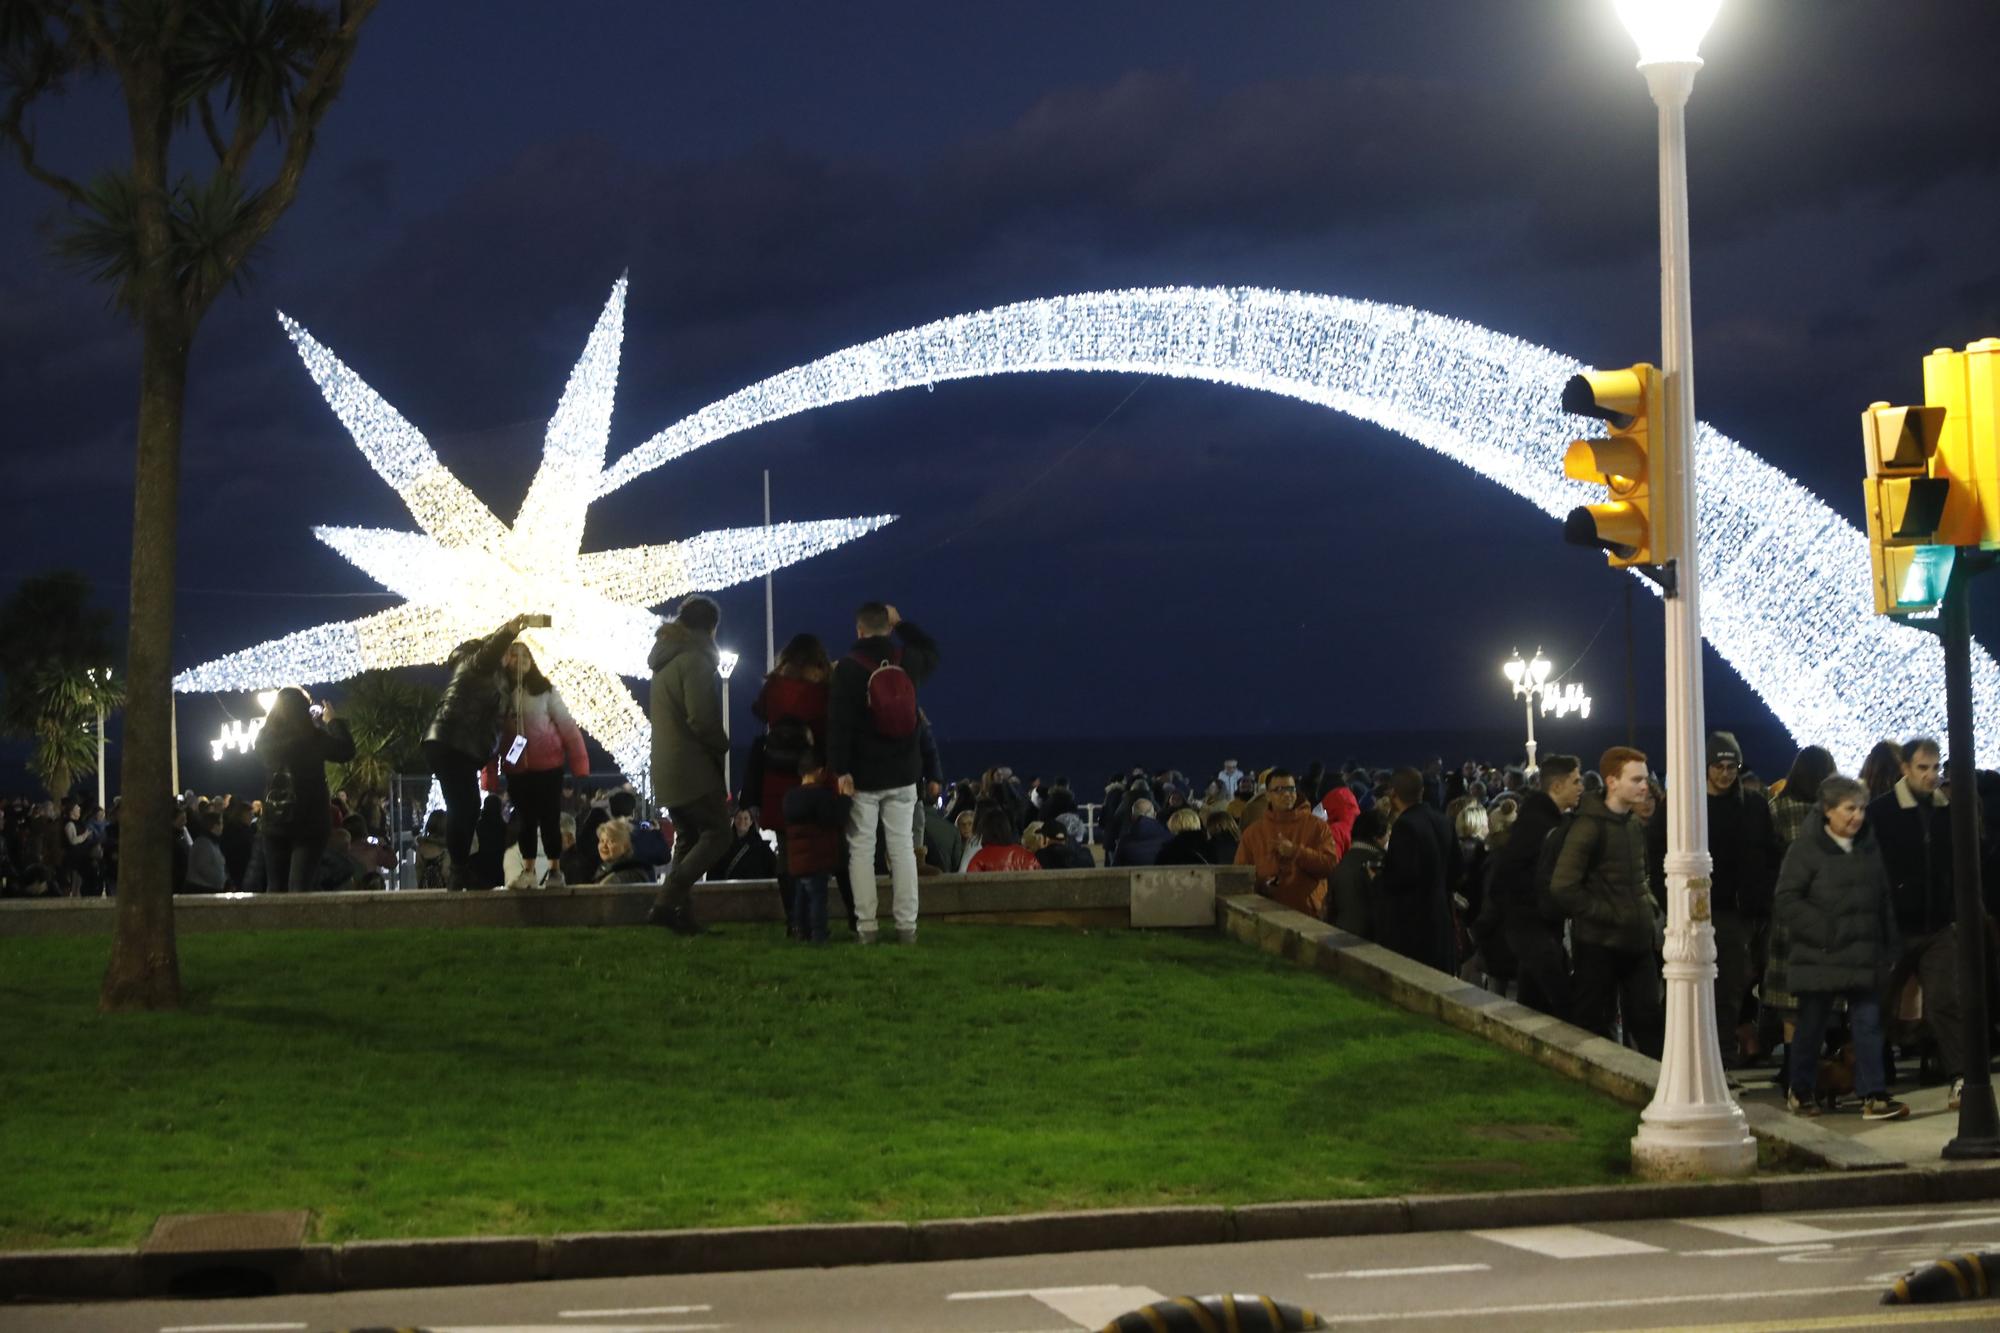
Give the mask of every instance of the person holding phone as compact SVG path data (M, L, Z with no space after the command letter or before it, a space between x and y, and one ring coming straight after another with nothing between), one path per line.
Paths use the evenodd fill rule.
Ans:
M509 684L502 672L502 658L523 629L548 618L519 614L482 639L469 640L456 647L446 660L452 672L421 746L431 774L437 779L446 805L446 840L452 867L450 888L467 888L465 872L480 811L479 775L498 749L503 700Z
M333 822L331 799L325 775L325 763L351 760L356 752L351 733L329 702L313 703L301 687L288 687L278 693L254 746L268 773L260 830L264 847L267 887L274 892L304 893L315 888L320 860L330 838Z
M517 640L504 651L501 664L509 685L501 735L506 745L504 753L486 768L487 790L496 790L501 769L507 773L507 792L521 821L519 843L523 867L506 886L510 889L534 888L538 838L550 865L546 887L563 887L566 881L561 870L560 795L565 771L578 778L589 776L589 761L583 738L559 693L537 665L529 645Z

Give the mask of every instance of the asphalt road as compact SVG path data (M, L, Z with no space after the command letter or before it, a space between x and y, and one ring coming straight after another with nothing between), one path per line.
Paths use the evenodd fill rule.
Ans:
M1887 1282L1912 1266L1964 1249L2000 1250L2000 1203L1982 1206L1828 1212L1104 1252L911 1265L408 1290L207 1302L174 1301L0 1308L0 1329L45 1333L305 1333L364 1326L411 1326L474 1333L1052 1333L1098 1328L1118 1314L1164 1295L1259 1292L1314 1307L1336 1328L1552 1333L1567 1330L1832 1330L1925 1326L2000 1327L2000 1301L1891 1310L1876 1304Z

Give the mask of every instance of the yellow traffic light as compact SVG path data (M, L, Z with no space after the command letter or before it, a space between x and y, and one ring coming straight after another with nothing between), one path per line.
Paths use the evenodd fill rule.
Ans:
M1953 483L1935 538L1940 545L2000 547L2000 339L1989 338L1970 343L1962 352L1943 347L1924 358L1925 400L1948 414L1929 465L1931 475Z
M1660 374L1652 364L1642 363L1623 369L1585 371L1569 379L1561 396L1563 410L1605 421L1611 430L1607 437L1572 441L1564 458L1564 472L1569 477L1606 486L1609 500L1572 510L1565 523L1565 539L1573 544L1602 548L1613 567L1646 566L1657 564L1653 551L1661 535L1654 530L1651 447L1652 419L1659 404Z
M1978 510L1969 486L1955 485L1949 476L1935 476L1941 439L1959 423L1945 405L1895 406L1877 401L1861 415L1868 477L1864 483L1874 596L1878 615L1929 611L1939 602L1958 542L1949 538L1946 521L1976 523Z

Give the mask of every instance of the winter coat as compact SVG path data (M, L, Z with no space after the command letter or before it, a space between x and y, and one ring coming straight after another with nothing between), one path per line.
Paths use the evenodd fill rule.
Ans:
M1556 862L1550 886L1552 900L1572 919L1574 940L1633 953L1653 953L1655 915L1647 884L1645 830L1635 814L1612 812L1598 793L1587 793L1582 799Z
M754 829L737 837L722 862L709 871L704 878L710 881L737 880L760 880L772 878L775 873L776 861L775 854L758 830Z
M671 808L724 794L723 759L729 747L722 716L718 650L712 635L670 622L660 628L647 662L652 672L650 699L652 784L656 803Z
M828 682L774 674L767 677L750 711L770 729L786 723L788 732L801 726L810 733L812 754L824 762L827 742ZM767 820L775 827L783 818L784 795L800 784L796 766L773 760L766 752L754 775L746 774L743 796L746 803L763 811Z
M1233 863L1254 866L1259 891L1296 911L1318 917L1326 892L1326 879L1338 861L1330 828L1307 808L1296 806L1286 811L1270 805L1262 818L1243 832ZM1281 855L1277 847L1281 839L1294 844L1290 855Z
M890 634L860 639L834 666L829 699L828 732L828 763L833 774L851 776L858 791L879 792L917 784L924 775L920 728L907 737L883 737L876 732L867 707L868 680L874 668L893 657L919 690L938 665L939 655L935 643L914 624L902 620Z
M522 713L517 717L512 714L513 692L509 690L503 701L506 708L501 729L503 744L511 748L513 735L524 737L526 742L519 760L506 762L503 754L499 767L506 772L545 772L567 766L574 777L589 776L590 766L583 738L560 695L551 688L539 694L522 693Z
M926 802L923 806L924 826L924 847L927 859L940 870L955 873L964 855L963 839L954 824L935 807Z
M1046 844L1034 854L1038 862L1046 870L1089 869L1095 868L1095 861L1088 849L1067 840Z
M1335 785L1324 797L1320 805L1327 813L1327 824L1332 835L1336 855L1344 858L1351 844L1353 826L1360 812L1360 806L1352 791L1342 785Z
M816 781L796 786L786 794L783 810L788 873L793 876L824 875L836 871L846 864L845 830L851 805L850 799L841 796L829 785Z
M1399 813L1392 828L1376 884L1377 896L1383 912L1374 924L1377 941L1410 958L1448 974L1456 972L1457 944L1448 891L1455 874L1458 846L1456 838L1441 812L1422 802Z
M1209 839L1198 829L1173 834L1156 859L1155 865L1202 865L1211 864Z
M1949 806L1942 791L1934 792L1927 803L1909 789L1907 779L1899 779L1891 790L1868 804L1866 828L1875 836L1887 871L1897 926L1904 937L1926 936L1949 927L1954 919L1953 860Z
M1854 837L1851 850L1843 851L1826 830L1824 815L1815 811L1788 850L1775 889L1775 917L1788 938L1787 985L1792 993L1879 990L1898 951L1898 937L1886 870L1875 835L1865 827Z
M338 719L324 726L315 721L303 730L284 730L268 725L260 732L254 748L270 773L282 765L290 771L294 795L294 814L285 828L275 827L267 813L264 834L309 840L326 838L331 832L333 821L325 764L353 759L356 747L346 722Z
M1489 889L1501 919L1518 923L1538 922L1542 919L1535 880L1541 850L1548 835L1562 824L1565 815L1548 795L1539 791L1528 794L1519 807L1519 815L1504 844L1491 855Z
M1164 825L1150 815L1132 818L1117 842L1111 865L1122 867L1154 865L1170 839Z
M1739 782L1721 795L1707 793L1708 845L1711 857L1711 904L1715 910L1734 911L1754 920L1767 920L1771 912L1771 896L1780 852L1770 807L1763 797L1744 792ZM1649 868L1664 864L1668 821L1663 807L1647 829ZM1657 900L1664 901L1663 875L1651 883Z
M1330 877L1321 916L1327 923L1365 939L1375 938L1376 898L1375 883L1381 868L1383 851L1371 844L1364 842L1350 845Z
M966 873L1014 871L1037 871L1043 868L1038 860L1020 844L984 844L966 865Z
M523 627L518 616L480 641L465 654L452 660L452 673L423 739L439 743L483 766L496 749L507 684L501 669L502 658Z
M600 869L595 882L601 884L652 884L657 882L656 868L648 863L627 857Z

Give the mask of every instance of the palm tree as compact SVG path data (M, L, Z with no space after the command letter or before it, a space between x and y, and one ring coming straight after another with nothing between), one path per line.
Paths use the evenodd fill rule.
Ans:
M123 688L110 672L97 668L50 662L34 674L29 689L37 709L31 733L35 742L27 765L52 797L65 799L78 778L96 773L99 721L124 704Z
M420 742L440 699L438 689L405 673L372 669L353 678L346 685L339 712L349 725L357 748L354 759L332 771L329 784L336 790L348 790L358 798L366 794L388 795L389 779L398 773L424 771Z
M179 1007L181 992L171 893L170 692L180 453L188 363L199 322L224 288L246 280L248 260L295 198L320 123L337 95L375 0L124 0L8 0L0 8L0 141L12 145L29 177L53 190L69 208L69 225L57 249L113 288L115 303L137 325L141 346L127 662L129 694L121 784L126 855L121 858L116 933L98 1004L106 1011ZM93 78L115 80L130 131L130 161L85 185L41 161L27 112L45 99ZM275 167L260 185L249 178L265 140L275 143ZM208 178L170 172L199 155L214 158Z

